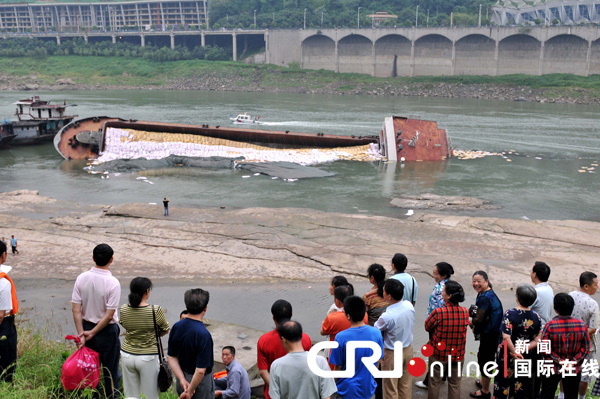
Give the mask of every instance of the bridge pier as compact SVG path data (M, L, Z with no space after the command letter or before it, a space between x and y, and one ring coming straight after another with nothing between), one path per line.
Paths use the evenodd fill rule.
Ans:
M411 39L411 45L410 64L410 76L413 77L415 73L415 42L414 37L412 41Z
M141 47L145 47L145 35L141 34L140 37L140 43Z
M87 43L88 43L88 35L84 35L83 38L84 38L84 42Z
M335 44L335 72L338 73L339 73L340 69L339 68L339 53L338 46L338 42L336 39Z
M112 34L114 35L111 35L113 45L114 44L116 43L116 35Z
M171 49L175 49L175 36L174 34L170 34L170 45Z
M545 41L541 41L541 45L539 59L538 74L540 77L543 73L544 52Z
M60 35L57 35L56 37L57 45L61 45L61 40Z
M201 33L201 47L205 48L205 34L203 30Z
M237 33L235 32L234 31L232 35L233 53L233 61L237 61Z
M451 62L451 75L454 76L455 76L456 57L456 43L453 39L452 43Z
M265 52L266 64L270 64L270 53L269 38L269 34L268 30L267 30L264 35L265 47Z
M499 54L499 42L497 39L495 42L494 65L494 72L493 76L498 76L498 72Z
M376 76L376 57L375 46L375 42L373 42L372 47L372 52L371 56L372 58L372 76Z
M590 72L591 60L591 51L592 41L590 40L588 40L588 47L586 55L586 72L585 76L589 76Z

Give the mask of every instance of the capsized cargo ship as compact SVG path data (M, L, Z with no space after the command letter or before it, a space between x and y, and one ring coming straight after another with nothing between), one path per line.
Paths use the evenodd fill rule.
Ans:
M437 122L393 116L386 117L382 128L378 135L366 136L349 136L281 131L272 131L207 125L196 125L128 120L113 117L97 116L77 120L70 123L58 132L54 139L55 148L67 160L96 160L103 162L118 159L130 159L139 158L158 159L173 155L200 157L218 156L227 157L243 157L252 162L285 161L312 164L326 162L337 159L370 160L385 159L392 162L439 161L452 157L452 151L445 130L437 128Z

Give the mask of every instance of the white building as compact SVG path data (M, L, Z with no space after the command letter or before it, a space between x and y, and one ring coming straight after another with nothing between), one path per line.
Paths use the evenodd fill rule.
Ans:
M566 25L600 23L600 0L499 0L497 4L492 8L492 23L501 26L526 25L544 25L561 24Z

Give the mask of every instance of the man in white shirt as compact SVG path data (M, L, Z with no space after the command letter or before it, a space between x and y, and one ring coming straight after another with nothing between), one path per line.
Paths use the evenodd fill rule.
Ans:
M79 275L75 283L72 296L72 309L74 321L78 334L81 339L79 347L85 346L99 353L99 359L103 370L105 386L105 397L112 399L119 397L118 391L120 382L120 372L119 367L120 351L119 330L116 310L119 306L121 290L120 282L109 272L109 267L112 263L114 251L108 244L98 244L93 251L93 259L96 265L88 271Z
M598 304L592 297L598 291L598 279L596 274L591 272L583 272L579 279L580 289L569 294L574 300L575 304L571 317L582 320L587 326L590 339L590 352L586 359L595 361L597 352L597 343L595 339L595 333L600 327L600 308ZM579 388L579 399L585 398L588 386L592 379L591 373L582 373Z
M390 304L385 311L376 322L374 326L382 332L383 336L384 355L381 365L381 369L387 371L394 370L394 344L398 341L402 342L403 346L403 373L401 378L383 378L383 395L384 399L412 398L412 377L407 370L408 361L413 357L413 350L412 346L413 338L413 332L415 317L415 310L411 302L402 299L404 296L404 287L402 283L394 279L389 279L384 283L383 294L383 298Z
M13 373L16 365L17 355L17 333L14 318L18 309L18 305L14 285L12 281L6 274L11 268L4 265L7 257L7 248L6 243L0 241L0 337L3 337L0 341L0 374L2 374L2 380L11 383L13 379Z
M550 267L546 263L537 261L534 265L531 272L531 281L535 284L535 288L537 295L537 297L530 309L536 312L540 315L542 324L541 325L542 329L546 323L552 319L554 293L552 287L549 286L548 281L551 271Z

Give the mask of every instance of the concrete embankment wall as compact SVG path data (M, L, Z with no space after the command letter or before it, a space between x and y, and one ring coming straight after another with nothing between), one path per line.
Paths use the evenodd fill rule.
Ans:
M585 76L600 73L600 27L573 27L560 26L527 28L519 27L446 28L338 29L310 30L269 30L266 59L272 63L284 66L293 63L299 63L303 69L323 69L338 72L361 73L381 77L399 76L484 75L528 74L535 75L558 73L567 73Z

